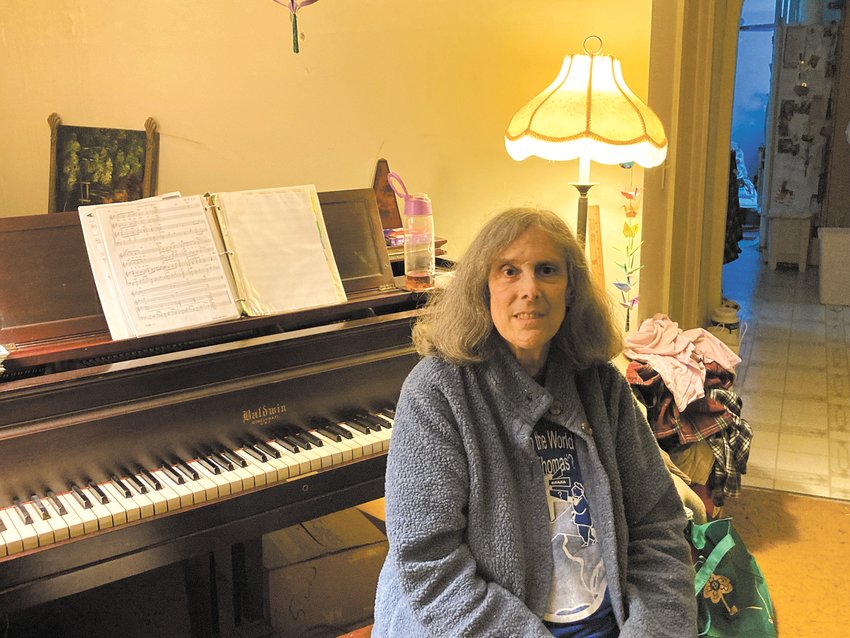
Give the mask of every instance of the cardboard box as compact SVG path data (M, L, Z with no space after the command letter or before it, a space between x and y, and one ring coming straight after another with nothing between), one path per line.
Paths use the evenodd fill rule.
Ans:
M847 257L850 252L850 228L842 228L820 227L818 231L820 242L819 289L820 304L837 305L850 305L850 261Z
M265 535L263 539L263 555L270 622L279 636L338 636L356 626L371 623L377 579L387 553L386 537L367 516L354 507Z

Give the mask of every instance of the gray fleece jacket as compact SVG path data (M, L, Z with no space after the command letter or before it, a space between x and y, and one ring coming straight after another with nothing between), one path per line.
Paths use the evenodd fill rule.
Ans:
M612 365L600 365L575 374L575 382L587 422L567 419L570 371L552 345L544 387L533 380L504 346L490 362L460 367L435 358L422 359L406 379L398 402L386 477L387 530L390 549L378 582L373 637L552 637L541 620L550 587L553 564L547 504L542 471L531 440L533 426L541 417L574 431L578 457L588 495L621 637L688 638L696 635L696 610L690 554L683 533L686 523L680 501L649 428L636 406L626 382Z

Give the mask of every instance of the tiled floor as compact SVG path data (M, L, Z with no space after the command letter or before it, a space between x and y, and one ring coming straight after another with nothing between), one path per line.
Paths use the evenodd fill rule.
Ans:
M742 416L752 425L754 433L744 485L850 500L850 369L848 362L848 347L850 343L850 307L821 305L818 298L818 268L810 268L801 274L796 267L779 266L774 272L760 259L757 235L748 234L738 259L723 267L723 295L741 304L739 316L747 328L741 343L741 363L735 385L743 401Z

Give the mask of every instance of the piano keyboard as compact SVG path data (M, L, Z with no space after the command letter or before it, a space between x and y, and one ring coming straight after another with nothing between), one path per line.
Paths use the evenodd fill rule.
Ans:
M145 468L139 465L116 468L107 482L73 482L59 490L47 488L41 493L15 498L8 507L0 508L0 558L86 535L224 497L244 491L284 481L368 456L388 452L394 411L389 407L376 413L362 412L338 421L320 419L310 422L308 427L283 426L265 436L257 437L246 435L233 446L213 445L197 450L193 458L161 458L155 468Z

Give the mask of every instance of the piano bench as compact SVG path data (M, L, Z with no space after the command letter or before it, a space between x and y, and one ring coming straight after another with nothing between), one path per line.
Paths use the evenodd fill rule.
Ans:
M338 638L370 638L371 634L372 626L370 623L370 625L360 628L345 634L340 635Z

